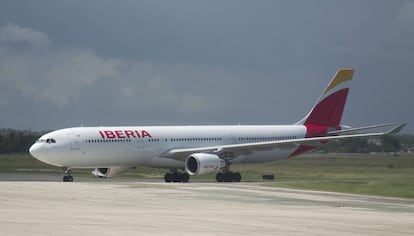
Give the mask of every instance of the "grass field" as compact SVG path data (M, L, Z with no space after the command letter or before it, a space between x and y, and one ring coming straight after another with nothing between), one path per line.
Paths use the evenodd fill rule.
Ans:
M267 165L247 166L243 166L237 169L241 172L252 180L259 180L262 173L271 173L276 175L276 181L264 184L268 186L328 191L385 196L410 198L414 198L414 155L406 155L395 157L392 155L347 155L335 156L330 154L319 156L309 156L299 157L272 163Z
M414 155L403 155L396 157L392 155L345 155L347 154L335 155L326 154L322 155L315 154L307 156L298 157L286 160L263 164L247 165L233 165L231 170L240 172L242 175L242 181L261 181L267 186L329 191L351 193L408 198L414 198ZM9 155L0 155L0 172L39 172L62 173L61 168L51 166L41 163L27 154L13 154ZM162 180L166 170L140 167L135 170L127 173L125 177L149 178L153 178ZM207 180L214 181L214 174L193 177L191 178L198 181ZM276 178L275 181L263 181L262 174L274 174ZM75 170L74 175L90 175L90 170Z

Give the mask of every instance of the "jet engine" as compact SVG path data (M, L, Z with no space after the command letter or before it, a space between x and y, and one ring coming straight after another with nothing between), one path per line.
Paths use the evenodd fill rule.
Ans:
M216 155L212 154L202 153L196 153L187 157L185 161L185 169L188 174L192 175L205 174L210 173L217 172L222 168L226 166L226 165L225 161Z
M95 168L93 172L92 170L92 174L94 175L94 177L104 178L117 176L122 174L130 170L131 169L133 169L133 167L121 166L114 166L116 167L100 168Z

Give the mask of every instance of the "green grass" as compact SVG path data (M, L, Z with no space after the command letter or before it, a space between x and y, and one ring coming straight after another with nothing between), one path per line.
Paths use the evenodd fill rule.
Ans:
M414 155L403 155L396 157L389 155L320 155L315 154L310 156L298 157L270 163L247 165L236 165L232 166L232 171L239 171L242 175L242 181L261 181L265 186L339 192L409 198L414 198ZM0 155L0 172L41 172L62 173L61 168L55 167L41 163L27 154L13 154L11 155ZM166 170L140 167L135 170L127 173L125 177L150 178L158 179L161 181ZM193 180L202 181L214 181L216 174L211 174L192 177ZM262 180L262 174L275 174L276 180L271 182ZM75 170L76 175L90 175L90 169L86 170Z
M397 157L390 155L363 155L335 156L329 155L299 157L272 163L265 165L241 166L233 169L243 173L244 180L250 181L255 181L260 180L262 173L267 174L275 174L276 181L265 183L266 186L328 191L374 195L395 197L414 198L414 155L405 155Z
M17 172L21 171L32 172L42 171L55 172L62 172L61 168L54 167L41 162L35 159L28 154L1 154L0 157L0 172Z

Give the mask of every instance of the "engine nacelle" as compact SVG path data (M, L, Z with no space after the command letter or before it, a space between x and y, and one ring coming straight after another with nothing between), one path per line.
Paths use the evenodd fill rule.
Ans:
M222 168L226 166L226 165L225 161L217 156L218 155L203 153L196 153L187 157L185 161L185 169L188 174L192 175L205 174L210 173L217 172Z
M116 167L100 168L95 168L93 172L92 170L92 174L96 177L104 178L117 176L122 174L130 170L131 169L133 169L133 167L121 166L114 166Z

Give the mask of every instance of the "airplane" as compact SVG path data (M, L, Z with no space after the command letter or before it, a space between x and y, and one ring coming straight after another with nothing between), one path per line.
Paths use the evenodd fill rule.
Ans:
M216 182L239 182L242 178L241 174L232 172L230 168L231 164L250 163L264 163L293 157L318 148L330 141L345 138L377 136L397 133L406 125L396 123L373 125L355 128L341 125L341 120L354 70L349 68L343 68L338 70L309 113L301 120L291 125L242 125L168 126L79 127L60 129L43 135L30 147L29 152L35 158L48 164L64 168L65 174L63 178L63 182L71 182L75 179L71 176L72 168L94 168L92 174L97 177L112 177L124 173L133 168L140 166L169 169L164 178L165 182L188 182L191 176L210 173L216 173ZM382 132L360 133L364 130L384 127L392 127L388 131Z

